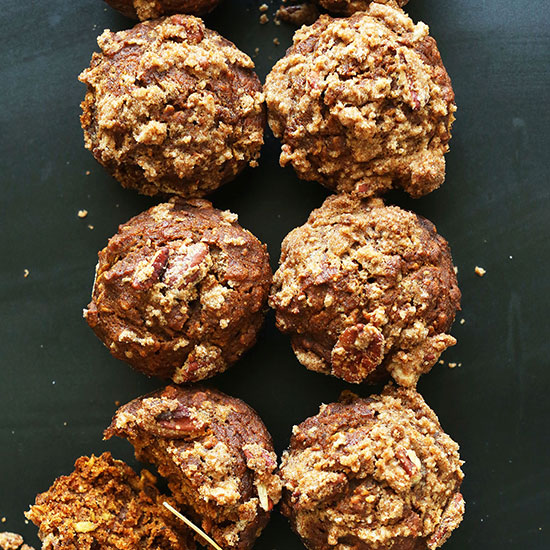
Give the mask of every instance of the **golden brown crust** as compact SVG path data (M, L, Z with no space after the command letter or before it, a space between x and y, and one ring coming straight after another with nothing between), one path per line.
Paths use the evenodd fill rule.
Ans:
M204 15L210 12L218 5L220 0L105 0L110 6L119 11L126 16L134 19L145 20L158 18L165 15L176 14L187 14L199 16Z
M95 157L123 186L133 188L144 194L174 194L186 197L204 196L235 177L249 162L255 162L262 144L265 121L264 102L261 84L253 69L254 65L250 58L218 34L206 28L201 20L192 16L176 15L170 17L144 22L129 30L113 33L107 30L97 39L102 52L93 55L90 67L78 77L89 87L82 105L81 123L84 130L85 144Z
M58 478L49 490L37 496L35 503L25 515L39 528L39 536L42 541L42 550L146 550L153 548L160 550L183 550L196 548L190 535L162 505L163 500L175 504L173 500L160 494L155 486L156 478L145 470L139 476L126 464L111 457L110 453L105 453L98 457L80 457L75 464L75 470L69 475Z
M186 201L179 199L153 207L120 226L119 231L100 253L91 303L84 313L86 320L114 356L129 363L135 368L147 374L172 379L178 383L202 380L226 369L253 345L262 323L272 275L265 245L238 224L236 215L213 208L210 202L198 199Z
M128 439L135 448L137 458L154 464L161 475L168 479L168 484L179 506L203 528L224 549L249 550L267 522L273 505L280 501L281 481L277 474L277 460L269 433L256 412L240 400L211 389L169 386L164 389L136 399L119 409L105 434L108 439L114 435Z
M455 109L454 94L434 39L428 35L429 28L421 22L416 25L401 9L374 3L364 12L358 12L348 18L334 19L323 14L312 26L299 28L294 37L294 44L266 77L265 89L269 123L275 135L282 139L281 165L292 164L300 178L317 181L339 192L353 192L365 196L380 194L392 187L401 187L413 197L419 197L439 187L444 180L445 172L444 154L447 150Z
M330 196L320 208L312 212L307 223L288 234L282 243L280 265L274 276L269 304L275 309L278 329L291 335L293 348L300 362L311 370L333 375L353 383L378 381L389 373L402 386L415 386L420 375L430 370L444 350L456 341L448 333L460 301L460 295L448 245L428 220L397 207L385 206L380 199L363 200L349 195Z
M310 550L432 550L441 546L461 521L464 510L464 502L459 491L463 477L457 444L443 432L436 416L416 391L388 385L380 396L374 395L365 400L345 391L340 402L321 406L319 414L294 427L289 449L283 453L281 471L284 484L282 510Z

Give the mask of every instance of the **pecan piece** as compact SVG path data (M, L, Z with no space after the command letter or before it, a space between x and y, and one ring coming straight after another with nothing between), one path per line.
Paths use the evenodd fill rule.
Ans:
M380 364L383 358L384 338L380 330L371 325L358 324L347 328L341 333L336 344L333 349L331 355L333 374L351 383L361 383Z
M199 271L198 267L206 257L209 251L208 245L202 242L190 245L183 254L174 254L171 258L168 266L165 272L163 280L168 285L175 288L180 288L194 281L198 275Z
M163 247L155 254L151 263L145 268L140 269L135 272L131 285L134 289L141 290L149 290L154 284L160 280L160 277L168 261L170 252L168 247Z
M429 550L434 550L442 545L450 536L453 530L459 525L462 520L465 508L464 501L461 493L456 493L447 506L442 516L441 522L435 532L426 543Z

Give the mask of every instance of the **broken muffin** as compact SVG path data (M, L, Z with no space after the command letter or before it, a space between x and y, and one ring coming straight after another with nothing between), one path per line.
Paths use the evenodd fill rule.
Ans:
M116 413L110 426L105 433L106 438L117 436L127 439L135 447L136 459L156 465L159 473L168 480L168 485L179 508L193 520L224 549L249 550L266 525L273 507L280 499L281 483L277 473L277 460L270 435L256 412L242 401L212 389L169 386L164 389L136 399L120 408Z
M156 487L156 478L144 469L139 476L123 462L113 459L109 452L97 457L80 457L75 464L75 470L69 475L58 478L49 490L37 496L35 503L25 515L38 527L43 550L148 550L152 548L159 550L194 550L195 544L188 532L169 511L162 506L163 500L173 504L173 500L160 494Z

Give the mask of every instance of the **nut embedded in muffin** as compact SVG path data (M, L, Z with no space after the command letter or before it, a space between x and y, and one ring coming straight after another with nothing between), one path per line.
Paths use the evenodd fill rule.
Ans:
M106 3L126 16L134 19L145 20L158 18L165 15L178 14L204 15L212 11L218 5L220 0L105 0Z
M232 43L205 27L203 21L193 16L175 15L170 17L144 22L129 30L114 33L107 30L97 39L102 52L93 55L90 67L78 77L88 88L82 107L81 124L84 131L85 145L99 162L125 187L133 188L146 195L171 194L187 197L203 197L234 177L248 164L255 165L262 144L265 121L264 96L252 60Z
M394 206L385 206L380 199L363 200L349 195L330 196L320 208L312 212L306 224L295 229L282 242L280 266L274 276L269 304L275 309L277 326L283 332L290 334L293 348L299 361L309 369L341 378L352 383L375 382L390 375L402 386L415 386L421 374L429 371L444 350L457 342L448 333L460 304L460 295L448 245L431 222L417 215Z
M195 550L195 544L187 529L163 507L162 501L175 502L171 499L160 494L156 487L156 478L144 469L139 477L125 462L113 459L108 452L98 457L80 457L75 464L75 470L69 475L58 478L49 490L37 496L35 503L25 515L39 528L39 537L42 541L42 550L123 550L145 550L151 548L162 550Z
M198 381L225 370L253 345L262 323L272 275L266 248L258 239L239 225L235 214L215 209L208 201L197 199L186 201L179 199L150 208L119 227L119 231L100 252L91 302L84 313L87 322L113 355L148 375L170 378L178 383Z
M283 489L282 512L289 518L293 528L310 550L342 550L364 548L380 550L433 550L441 546L461 522L465 505L459 489L463 478L457 444L442 430L437 417L416 391L388 385L382 394L363 399L345 391L339 402L321 406L319 413L294 427L289 449L283 453L280 472L284 485Z
M169 487L179 507L224 549L249 550L269 519L271 508L280 500L281 482L277 474L277 460L269 433L256 412L240 400L211 389L169 386L164 389L134 400L118 410L105 434L106 438L117 436L128 439L135 448L137 459L154 464L162 476L167 478Z
M281 165L292 164L299 178L317 181L334 191L355 193L365 196L378 195L393 187L401 188L414 197L420 197L439 187L443 183L445 175L445 159L455 110L454 95L449 77L443 65L435 40L430 36L428 27L422 23L416 24L399 8L372 2L364 12L358 12L347 18L332 18L323 14L312 26L300 28L295 34L293 45L267 76L264 88L268 110L268 120L273 133L282 140Z

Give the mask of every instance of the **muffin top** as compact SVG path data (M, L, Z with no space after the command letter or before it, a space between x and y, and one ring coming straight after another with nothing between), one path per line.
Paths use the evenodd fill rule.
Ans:
M93 54L90 68L83 71L79 79L89 87L82 105L81 123L84 130L85 144L95 157L124 186L133 188L146 195L173 194L188 197L204 196L231 179L250 162L254 164L262 144L265 120L262 87L250 58L214 31L207 29L201 19L191 16L175 15L139 24L131 29L114 33L107 30L97 39L102 52Z
M429 371L444 350L456 341L448 333L461 299L448 245L429 221L413 213L394 206L385 206L380 199L363 200L349 195L330 196L320 208L312 212L307 222L287 235L282 244L280 266L274 277L269 304L275 309L278 329L290 334L294 350L300 362L312 370L333 375L353 383L378 381L389 374L401 385L414 386L422 373Z
M174 200L150 208L119 227L119 231L100 252L91 303L84 312L85 319L114 356L125 361L146 374L169 378L179 383L201 380L224 370L233 363L254 343L263 319L271 278L271 271L265 246L239 225L235 214L215 209L208 200Z
M415 24L401 9L372 2L364 12L358 12L347 18L333 18L323 15L310 27L303 27L295 33L293 45L267 76L265 88L269 124L275 135L282 140L281 165L292 164L300 178L317 181L338 192L352 192L365 196L378 195L393 187L402 188L413 197L419 197L439 187L445 179L445 156L455 109L454 94L435 42L424 23Z
M114 435L128 439L135 448L137 458L154 464L161 475L168 479L168 484L179 506L189 514L222 548L249 549L269 519L269 513L280 497L281 483L276 471L277 461L270 435L256 412L242 401L212 389L196 387L190 388L169 386L164 389L134 400L118 410L105 434L108 439Z
M388 385L382 393L364 400L346 391L339 402L321 406L319 413L294 427L290 447L283 455L280 473L283 479L283 513L289 517L293 527L311 550L364 548L401 550L435 548L441 546L461 521L465 504L459 490L463 477L457 444L443 431L435 414L416 391Z

